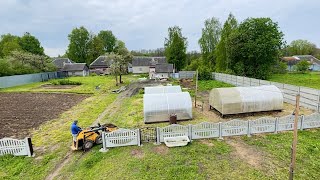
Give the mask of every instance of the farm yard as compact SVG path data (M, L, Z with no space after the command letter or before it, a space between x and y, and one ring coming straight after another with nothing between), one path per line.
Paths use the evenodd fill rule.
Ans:
M86 127L98 123L112 123L122 128L161 127L167 126L169 123L161 123L144 125L143 120L143 92L140 87L159 84L157 83L146 83L137 81L138 76L126 75L124 79L127 90L119 94L112 94L111 90L119 88L115 86L115 82L113 77L94 76L90 77L73 77L68 79L73 80L83 84L70 88L47 88L47 82L36 83L2 90L1 95L26 96L33 95L34 100L39 95L55 97L61 95L59 102L63 103L67 99L71 99L58 109L55 115L49 114L47 120L33 129L29 129L35 149L35 158L6 156L0 157L0 179L81 179L85 177L90 179L113 176L118 179L169 179L173 177L177 179L226 179L232 179L236 178L245 179L282 179L287 178L290 159L290 151L292 132L262 134L249 137L225 137L222 142L216 139L196 140L184 147L170 148L163 145L155 145L151 143L145 143L140 147L131 146L112 148L106 153L99 152L101 145L94 146L89 152L75 151L70 151L71 137L69 128L73 119L78 119L81 127ZM247 120L265 116L279 117L292 114L294 106L286 103L283 112L252 113L240 115L232 115L222 118L214 112L208 110L208 90L215 87L225 87L231 85L212 80L199 83L199 98L197 108L193 108L193 120L178 122L182 125L195 124L202 122L212 122L227 121L234 118ZM319 169L320 165L316 158L320 155L318 138L320 134L318 129L299 131L299 138L296 173L297 179L315 179L320 176ZM175 80L168 83L186 85L184 90L194 94L194 81L185 82ZM306 115L314 112L308 109L301 108L302 113ZM202 100L204 106L202 111Z

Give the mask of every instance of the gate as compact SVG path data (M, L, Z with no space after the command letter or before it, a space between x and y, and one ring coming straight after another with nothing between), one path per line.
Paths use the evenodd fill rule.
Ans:
M157 136L156 132L156 128L154 127L144 127L140 129L141 133L140 131L141 138L141 142L156 142Z

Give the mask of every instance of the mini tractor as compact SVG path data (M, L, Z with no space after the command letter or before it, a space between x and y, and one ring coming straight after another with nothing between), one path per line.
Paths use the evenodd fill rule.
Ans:
M99 125L87 128L78 133L77 138L75 143L74 141L72 147L71 145L72 150L82 150L86 151L90 149L96 144L102 144L102 132L110 132L114 131L118 129L117 126L116 126L112 124L108 124L100 125L100 123L97 124Z

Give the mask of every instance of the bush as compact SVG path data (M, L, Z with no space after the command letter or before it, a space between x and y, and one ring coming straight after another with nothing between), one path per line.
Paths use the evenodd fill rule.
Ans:
M71 81L68 79L62 79L64 80L60 80L51 82L51 84L56 85L80 85L83 83L75 81Z
M283 62L279 61L281 62L278 62L278 63L274 68L272 72L276 74L283 74L287 73L287 63Z
M201 80L211 80L212 78L212 72L210 68L206 66L202 65L201 65L198 70L198 79Z
M308 61L304 60L299 62L296 64L296 69L298 72L305 73L308 69L310 65Z

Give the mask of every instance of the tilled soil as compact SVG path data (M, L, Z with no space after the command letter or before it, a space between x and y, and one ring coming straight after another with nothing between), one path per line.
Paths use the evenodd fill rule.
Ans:
M45 93L0 93L0 138L6 137L10 137L23 138L29 135L29 130L39 127L41 123L57 118L62 112L66 111L72 107L80 102L88 96L84 95L71 94Z

